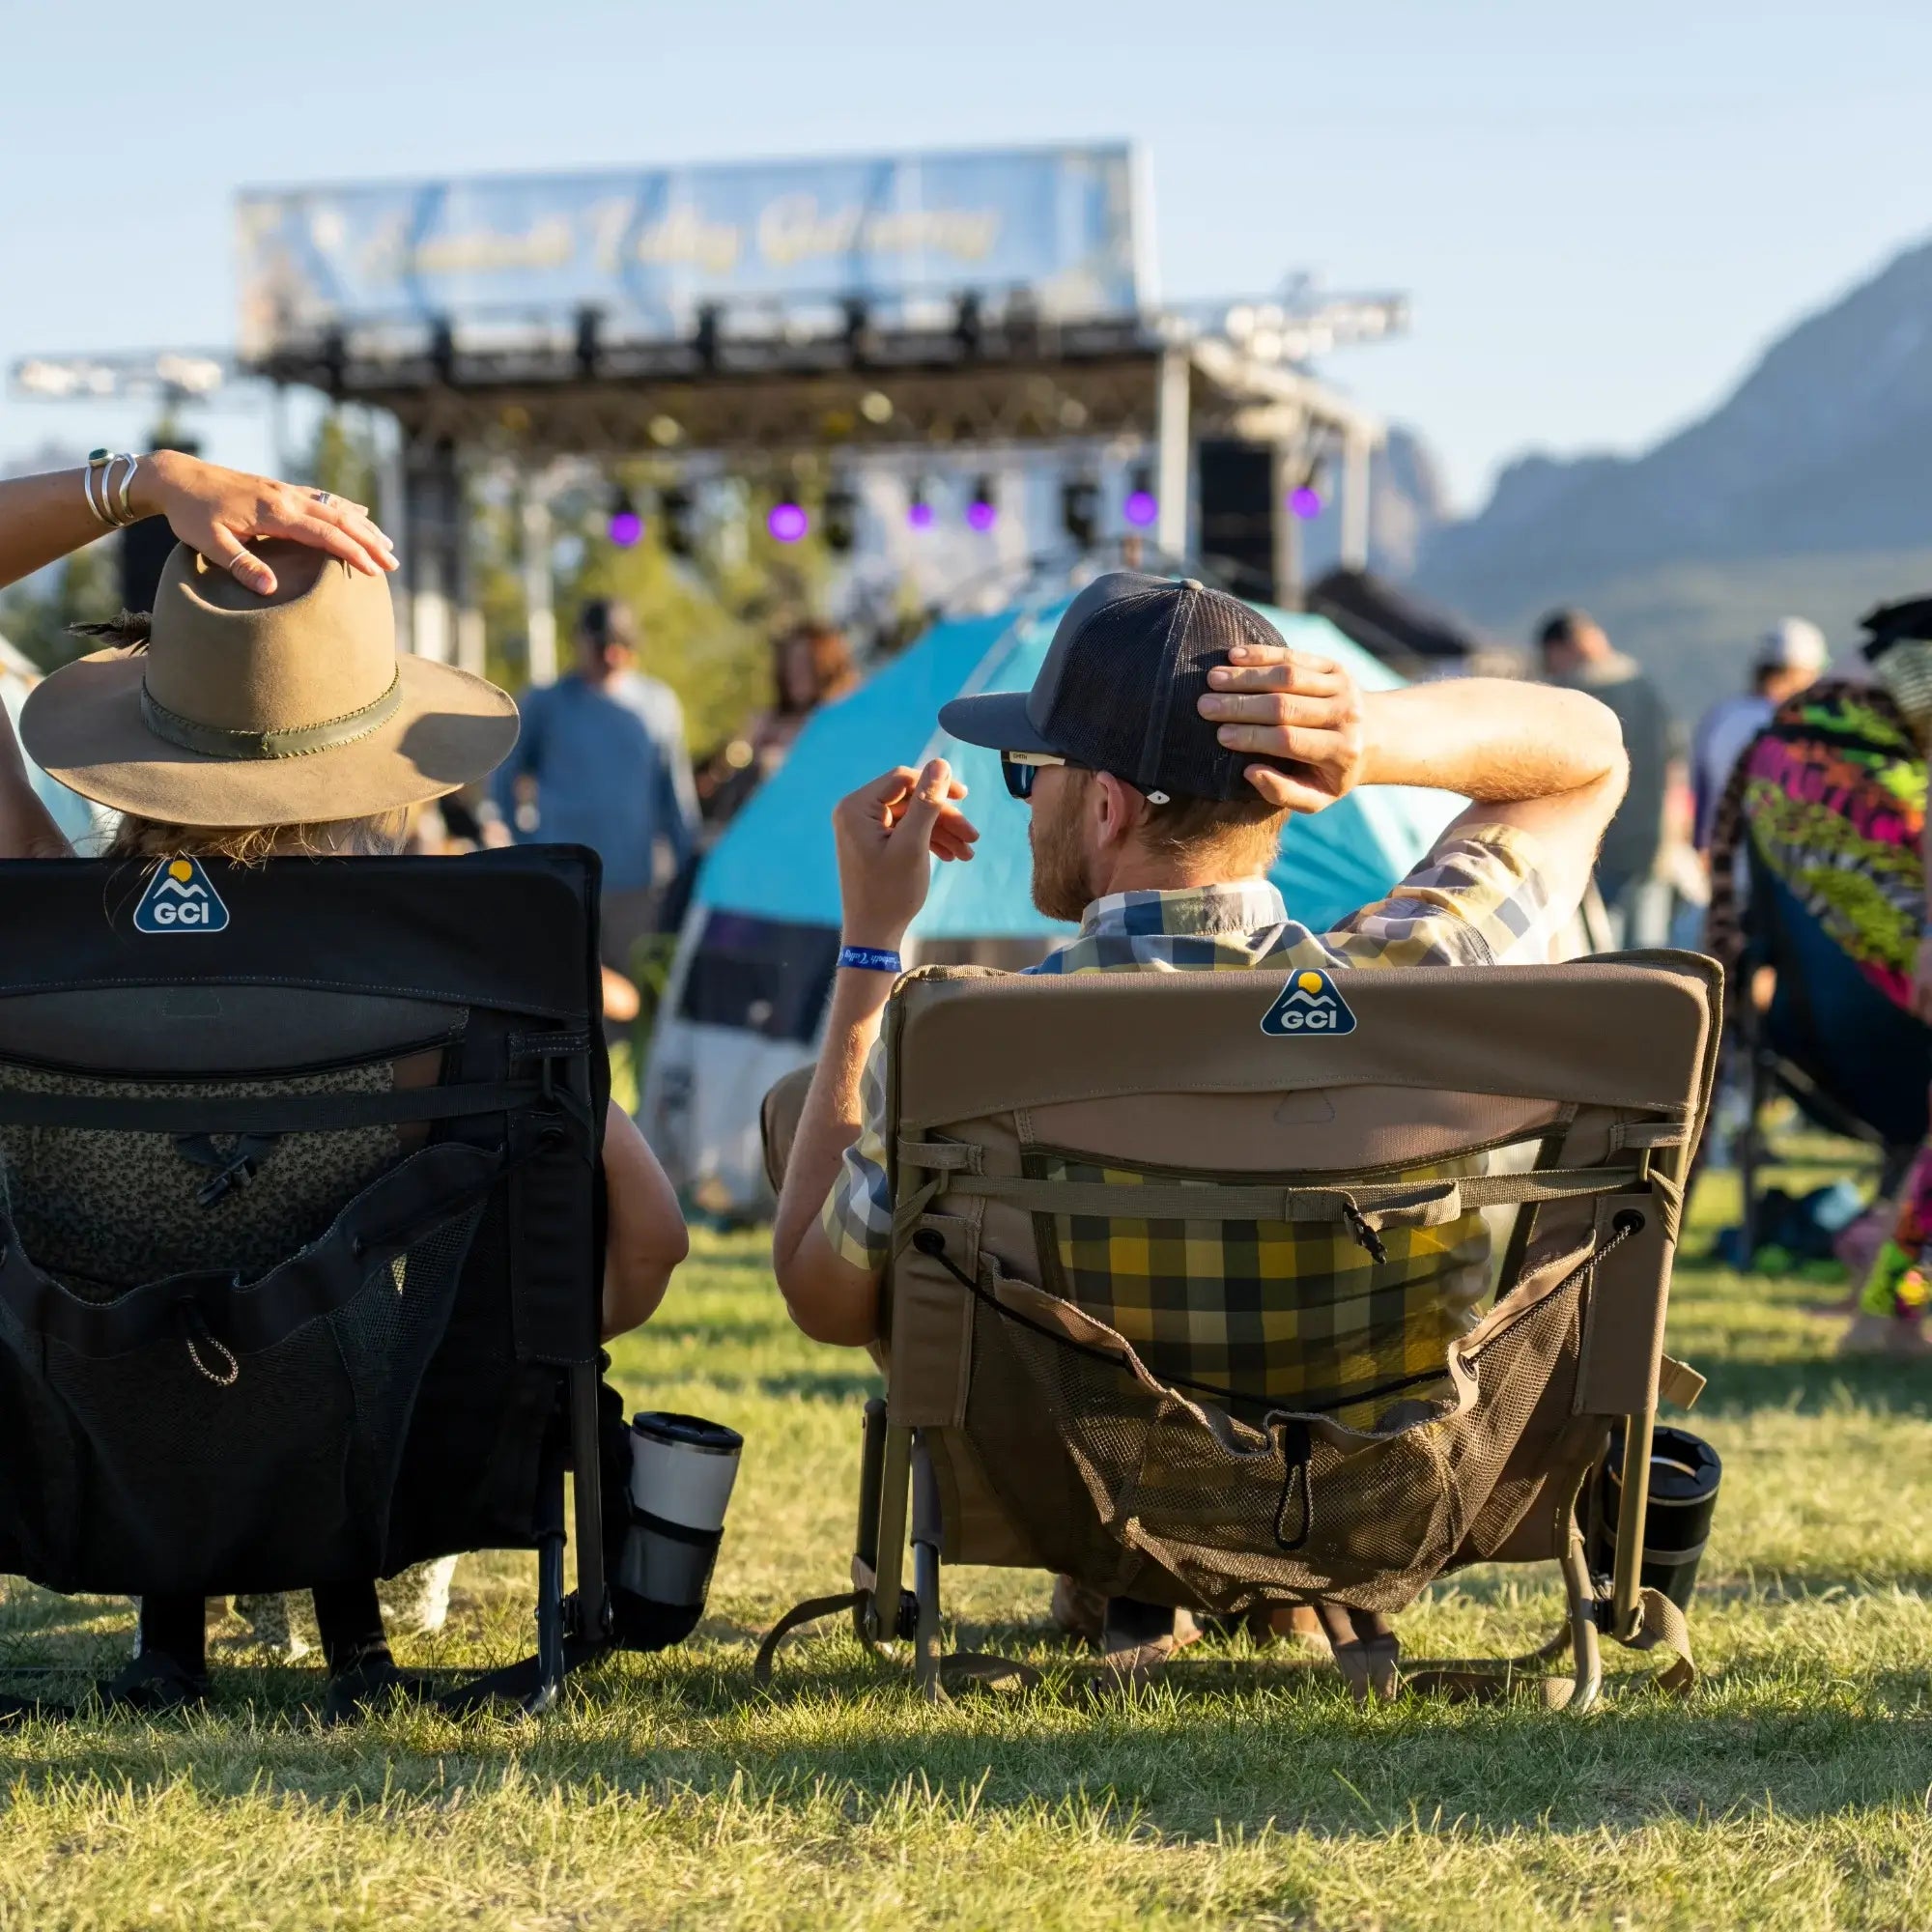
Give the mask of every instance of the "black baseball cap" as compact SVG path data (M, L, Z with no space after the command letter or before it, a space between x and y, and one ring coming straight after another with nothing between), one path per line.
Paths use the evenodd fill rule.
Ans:
M1066 608L1032 690L953 698L938 714L942 729L960 741L1003 752L1052 753L1079 766L1111 773L1147 792L1227 801L1255 798L1244 773L1257 759L1222 747L1214 724L1199 715L1198 700L1208 689L1207 670L1225 662L1234 644L1283 645L1279 633L1245 603L1192 580L1179 581L1119 570L1097 577Z
M1895 645L1907 641L1932 641L1932 597L1921 596L1876 607L1860 621L1869 639L1862 648L1866 660L1875 662Z

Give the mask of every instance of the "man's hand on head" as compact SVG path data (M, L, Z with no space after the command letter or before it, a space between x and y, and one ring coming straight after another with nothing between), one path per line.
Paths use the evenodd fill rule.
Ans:
M1294 768L1286 772L1273 765L1256 764L1246 770L1250 785L1270 805L1305 815L1320 811L1345 796L1360 782L1368 754L1362 696L1351 675L1335 662L1282 646L1239 644L1231 648L1228 665L1208 670L1209 692L1199 700L1200 715L1217 724L1219 743L1236 752L1286 761Z
M967 791L943 759L933 759L921 771L899 766L845 797L834 810L834 823L841 888L842 936L847 944L895 950L927 897L930 856L949 862L970 860L979 834L955 806Z

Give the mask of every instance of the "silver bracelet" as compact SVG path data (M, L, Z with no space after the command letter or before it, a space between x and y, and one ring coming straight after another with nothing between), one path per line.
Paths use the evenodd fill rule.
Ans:
M91 514L99 525L107 528L114 527L104 503L96 501L95 481L97 470L103 470L113 460L112 453L103 448L90 452L83 472L83 495Z
M125 460L128 466L116 495L117 526L125 527L138 520L137 514L130 507L130 491L139 467L140 457L127 453Z
M129 493L139 463L138 457L123 452L110 452L103 448L90 452L83 473L83 494L91 514L104 529L120 529L138 520L130 505ZM127 465L116 493L113 480L115 464ZM97 475L99 479L99 492L97 499Z

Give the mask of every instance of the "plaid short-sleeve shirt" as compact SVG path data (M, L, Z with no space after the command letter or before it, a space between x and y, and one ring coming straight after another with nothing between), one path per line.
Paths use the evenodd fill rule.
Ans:
M1489 1285L1490 1234L1477 1212L1433 1228L1385 1228L1379 1260L1339 1229L1319 1226L1142 1218L1123 1213L1104 1218L1037 1216L1046 1285L1120 1333L1155 1376L1185 1379L1263 1406L1321 1410L1354 1428L1380 1428L1396 1404L1439 1395L1449 1345L1470 1326ZM1290 919L1276 888L1259 879L1195 890L1111 895L1088 907L1079 936L1031 971L1327 969L1474 965L1548 959L1551 935L1548 898L1533 838L1512 828L1472 826L1445 843L1385 897L1320 936ZM869 1057L863 1083L863 1124L825 1206L822 1224L836 1250L852 1264L879 1273L890 1260L892 1207L886 1165L883 1046ZM1126 1190L1149 1179L1199 1179L1115 1170L1048 1149L1025 1156L1035 1179L1106 1182ZM1483 1156L1414 1169L1404 1179L1435 1179L1482 1169Z
M1087 908L1078 936L1029 972L1047 975L1117 970L1271 970L1484 965L1547 959L1553 933L1539 851L1532 836L1507 826L1475 825L1439 846L1383 899L1365 906L1321 935L1292 920L1277 889L1264 879L1179 891L1123 893L1099 898ZM883 1042L869 1055L862 1082L862 1124L822 1210L821 1225L835 1252L853 1265L880 1274L890 1259L892 1205L886 1163Z

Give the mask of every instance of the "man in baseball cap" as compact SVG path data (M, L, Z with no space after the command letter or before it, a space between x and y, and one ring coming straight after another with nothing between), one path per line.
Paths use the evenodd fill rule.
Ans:
M1364 695L1337 663L1295 651L1251 607L1200 583L1119 571L1098 578L1067 606L1032 690L957 698L939 714L947 734L1001 753L1008 791L1030 809L1036 903L1079 932L1033 971L1260 969L1321 974L1378 965L1448 967L1548 958L1551 938L1577 908L1626 776L1614 716L1587 694L1510 681L1460 680ZM879 1290L892 1246L879 1019L901 963L899 945L926 896L930 857L969 863L977 834L958 809L965 790L937 757L921 772L899 766L851 794L836 809L844 940L821 1056L788 1153L774 1232L774 1268L794 1319L815 1340L867 1346L880 1335ZM1325 933L1300 924L1267 877L1287 816L1322 810L1361 783L1435 786L1479 801L1452 821L1411 877ZM1173 1647L1173 1612L1125 1603L1087 1605L1064 1578L1055 1606L1067 1627L1101 1635L1111 1659ZM1177 1291L1212 1300L1211 1262ZM1390 1236L1386 1264L1399 1272L1414 1260Z

